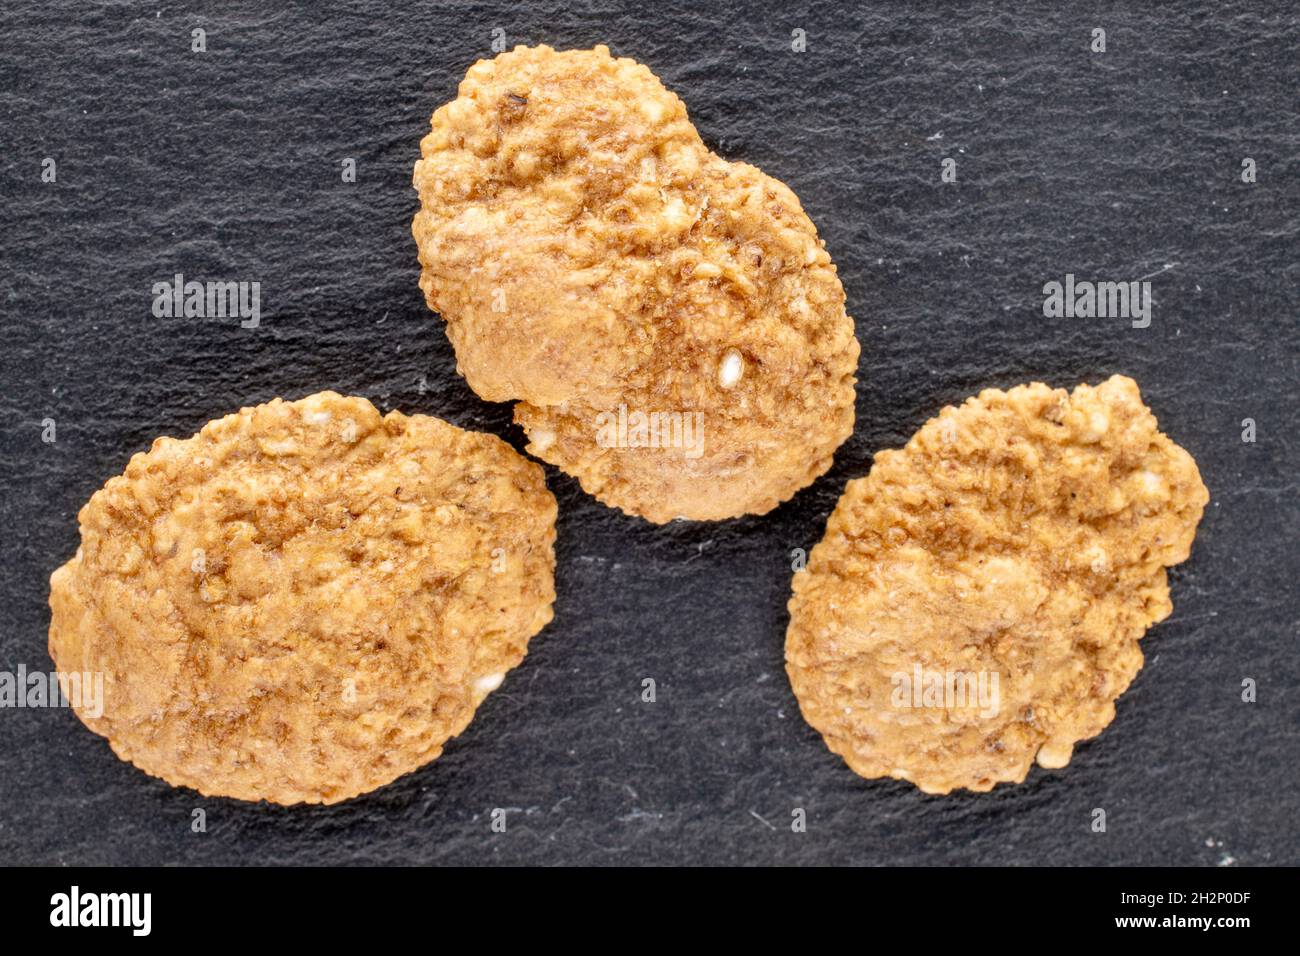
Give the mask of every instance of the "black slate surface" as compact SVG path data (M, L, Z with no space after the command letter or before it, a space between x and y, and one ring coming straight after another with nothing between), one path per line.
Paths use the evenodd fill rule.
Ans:
M0 710L0 861L32 863L545 863L1294 864L1300 861L1296 557L1300 308L1297 68L1300 26L1293 5L1196 3L1145 13L1120 4L922 6L772 2L725 9L693 3L97 3L7 1L0 11L1 383L0 398L0 670L46 669L47 575L77 548L76 510L158 434L185 436L238 406L330 388L522 441L506 406L480 402L456 375L450 346L417 292L410 174L429 115L503 30L507 42L610 48L647 63L684 99L708 144L784 180L799 194L837 261L862 344L857 427L828 476L771 515L724 523L654 527L605 508L548 468L561 508L555 622L441 760L373 794L330 809L250 806L172 788L120 762L66 710ZM1070 768L986 795L923 796L907 784L855 778L801 720L782 668L791 549L811 547L844 484L936 412L987 385L1095 382L1117 371L1135 376L1166 431L1195 455L1212 496L1191 560L1170 573L1176 612L1146 637L1147 663L1103 736L1080 747ZM151 316L151 286L173 275L261 282L262 327ZM1042 285L1071 272L1082 278L1153 281L1154 319L1145 330L1118 319L1044 319ZM508 808L506 833L490 832L492 809ZM639 702L643 678L657 680L658 702ZM957 159L957 183L940 182L942 159ZM1242 679L1258 682L1258 703L1241 702ZM1258 182L1241 182L1243 157L1257 161ZM1091 832L1094 807L1108 811L1107 833ZM807 833L790 831L793 809L807 810ZM1094 27L1106 29L1106 53L1089 50ZM193 809L207 811L207 833L191 832ZM193 29L206 30L207 53L191 52ZM41 182L44 158L57 161L57 182ZM355 184L340 177L346 157L357 160ZM1256 421L1257 441L1242 442L1243 419ZM794 29L806 30L806 52L790 49ZM56 420L56 442L41 441L45 418Z

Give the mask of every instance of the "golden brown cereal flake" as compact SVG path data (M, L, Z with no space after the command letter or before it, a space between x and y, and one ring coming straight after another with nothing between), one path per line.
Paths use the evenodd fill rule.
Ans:
M493 401L517 400L516 417L531 439L527 450L577 477L586 490L606 503L659 523L677 518L718 519L768 511L822 474L852 429L855 374L859 350L837 273L814 227L790 189L750 165L727 162L705 148L680 101L643 64L611 57L607 48L561 52L523 47L471 66L455 100L436 110L413 176L422 204L413 224L427 303L445 319L460 371L480 397ZM622 416L633 426L612 431L601 425Z
M80 513L81 547L51 578L50 652L60 671L104 673L103 715L78 714L121 757L150 774L206 794L283 803L334 803L371 790L438 757L445 742L463 730L484 698L524 656L529 639L552 619L555 504L540 469L495 437L464 431L436 418L379 412L366 400L323 392L293 403L277 400L211 422L190 440L159 439L93 496Z
M1117 375L1095 388L1083 384L1070 393L1038 384L985 392L927 422L903 449L881 452L868 477L850 482L804 572L795 575L786 646L787 669L805 718L858 775L909 780L925 792L943 794L957 787L986 792L1000 781L1022 782L1033 762L1054 769L1068 764L1075 742L1096 736L1115 717L1114 703L1143 665L1139 638L1172 611L1165 569L1186 559L1208 496L1192 457L1162 434L1131 379Z

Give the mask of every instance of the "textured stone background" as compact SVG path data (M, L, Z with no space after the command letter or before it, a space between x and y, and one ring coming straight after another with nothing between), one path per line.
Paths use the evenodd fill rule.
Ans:
M136 451L247 404L329 388L521 440L507 407L481 403L455 374L452 352L417 290L410 173L429 116L502 28L510 42L609 47L648 63L686 102L705 140L725 156L750 161L794 187L837 260L863 347L856 432L827 476L772 515L715 525L651 526L604 508L551 470L561 509L556 622L442 760L376 793L331 809L251 806L172 789L120 762L66 710L0 710L0 861L58 863L231 863L264 862L1270 864L1300 862L1297 441L1300 26L1292 5L1185 3L1181 12L1049 4L1014 14L991 2L941 13L873 3L869 12L784 0L725 12L679 3L353 3L345 13L297 3L6 2L0 11L1 383L0 399L0 669L46 668L47 575L77 547L77 508ZM1137 378L1166 431L1195 455L1213 495L1191 561L1171 572L1175 614L1146 637L1147 664L1103 736L1080 747L1070 768L983 796L925 797L906 784L856 779L801 720L781 665L792 548L812 546L846 479L866 473L874 451L902 443L929 416L985 386L1096 381L1120 370ZM262 282L263 327L151 317L150 287L174 274ZM1120 320L1044 320L1041 286L1064 277L1154 280L1154 321L1142 331ZM512 808L506 835L489 832L491 808ZM958 159L958 184L939 183L942 158ZM1259 681L1259 703L1239 701L1243 676ZM642 677L658 681L658 703L638 702ZM1109 833L1089 832L1092 808L1108 810ZM808 833L789 832L793 807L807 808ZM1089 52L1092 27L1107 29L1108 52ZM1239 181L1244 156L1258 161L1258 184ZM207 30L207 54L189 52L192 28ZM45 156L58 160L56 185L39 181ZM195 807L207 809L208 833L189 832ZM357 159L357 183L341 183L342 158ZM43 418L57 420L57 443L40 442ZM792 29L807 30L807 53L790 51ZM1245 417L1258 422L1258 442L1240 440Z

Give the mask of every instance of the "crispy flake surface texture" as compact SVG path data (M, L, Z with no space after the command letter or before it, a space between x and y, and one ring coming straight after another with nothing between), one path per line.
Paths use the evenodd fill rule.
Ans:
M1144 664L1138 640L1172 611L1165 569L1186 559L1208 496L1192 457L1162 434L1131 379L1117 375L1095 388L1082 384L1071 393L1039 384L983 392L925 424L903 449L880 452L867 478L850 481L804 571L795 575L786 645L787 670L804 717L855 772L867 778L894 777L935 795L1023 781L1034 762L1053 769L1067 765L1076 742L1098 735L1115 716L1115 703Z
M516 402L516 419L529 434L529 451L572 475L598 500L658 523L678 518L712 520L768 511L822 474L852 429L858 345L835 267L793 191L750 165L727 162L706 149L681 102L643 64L611 57L607 49L559 52L543 47L517 49L471 66L455 100L436 110L413 177L422 205L413 223L427 305L442 315L462 373L481 398Z
M209 794L280 803L334 803L376 788L438 757L445 742L465 729L480 702L525 655L528 642L552 617L556 504L539 467L493 436L465 431L432 417L379 413L367 400L323 392L296 402L272 401L211 422L190 440L159 439L93 496L80 512L81 547L51 578L49 651L60 671L104 674L102 716L76 707L84 724L107 738L117 755L156 777Z

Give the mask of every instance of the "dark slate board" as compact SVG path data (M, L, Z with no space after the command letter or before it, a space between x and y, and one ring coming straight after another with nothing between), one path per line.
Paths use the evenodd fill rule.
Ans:
M326 13L311 4L6 2L0 16L0 127L3 131L2 411L0 669L46 668L47 577L77 546L76 510L157 435L185 436L238 406L330 388L522 441L506 406L480 402L455 373L451 348L417 291L410 174L428 118L502 28L509 42L610 48L648 63L686 102L705 140L723 155L752 162L795 188L836 258L863 346L856 431L825 478L771 515L712 525L651 526L605 508L548 468L561 508L555 622L444 758L376 793L334 808L258 807L173 789L119 761L66 710L0 710L0 861L57 863L712 863L1271 864L1300 862L1296 552L1300 119L1297 112L1298 21L1285 5L1185 3L1181 12L1138 13L1110 4L1085 15L1051 3L1013 14L992 3L942 12L780 1L728 12L694 3L359 3ZM1103 736L1080 747L1070 768L988 794L928 798L902 782L858 780L801 720L782 668L791 549L812 546L847 479L865 473L876 450L898 445L941 407L991 385L1094 382L1118 370L1136 376L1166 431L1195 455L1212 496L1191 560L1171 573L1175 614L1146 638L1147 663ZM262 282L263 326L151 317L150 287L174 274ZM1154 281L1154 318L1144 331L1119 320L1044 319L1042 285L1065 276ZM496 807L513 808L504 835L488 829ZM940 183L942 159L957 158L958 183ZM657 703L638 701L643 677L658 681ZM1242 157L1258 161L1258 183L1240 181ZM1108 810L1108 833L1089 831L1095 807ZM1240 701L1244 677L1258 681L1258 703ZM41 183L42 158L57 160L57 183ZM192 809L207 810L208 832L190 832ZM189 51L193 28L206 29L208 52ZM357 183L340 181L343 158L357 159ZM1107 52L1088 50L1096 26L1107 29ZM808 832L790 832L795 807L807 809ZM40 441L44 418L57 421L57 442ZM1257 421L1258 441L1242 442L1242 419ZM806 30L807 52L791 51L792 29Z

